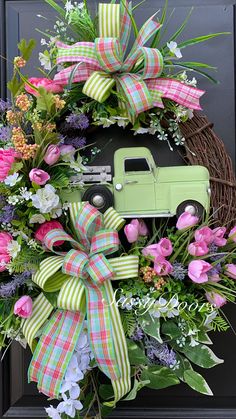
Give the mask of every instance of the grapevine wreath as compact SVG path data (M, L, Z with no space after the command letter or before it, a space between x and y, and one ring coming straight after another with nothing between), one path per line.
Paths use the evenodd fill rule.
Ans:
M153 15L138 29L133 14L135 7L126 1L99 4L97 13L91 14L86 4L67 0L62 7L52 0L46 0L57 16L52 30L44 31L41 43L45 48L39 55L43 77L26 77L25 68L36 42L23 40L18 44L19 54L14 60L13 79L8 83L9 101L0 100L0 307L1 325L0 344L4 356L13 339L30 348L32 356L28 371L28 380L36 382L38 390L49 398L46 414L52 418L101 418L110 414L119 401L130 402L144 386L157 390L183 382L199 393L213 395L210 387L195 367L210 368L222 363L209 346L214 331L224 332L230 325L222 309L227 302L234 302L236 293L236 268L235 179L231 161L208 120L198 112L201 108L199 101L204 92L196 87L197 80L188 76L189 70L215 81L208 73L212 68L209 64L182 61L185 48L226 34L216 33L176 43L187 23L189 16L167 42L163 42L162 35L166 25L167 2L162 12ZM111 158L114 162L114 172L108 165L96 166L96 158L105 151L96 140L96 128L105 132L110 125L133 133L137 146L123 147L121 138L119 147ZM156 148L163 142L175 153L181 153L187 165L157 168L150 149L139 145L140 136L153 138ZM135 42L127 52L131 31ZM211 157L207 151L211 147Z

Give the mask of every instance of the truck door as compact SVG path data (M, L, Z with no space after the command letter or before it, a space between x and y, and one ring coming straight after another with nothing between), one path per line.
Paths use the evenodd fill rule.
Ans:
M124 207L125 212L140 215L144 214L148 215L149 211L155 210L155 190L154 181L155 181L152 169L149 164L147 158L126 158L124 161L124 180L123 184L124 190Z

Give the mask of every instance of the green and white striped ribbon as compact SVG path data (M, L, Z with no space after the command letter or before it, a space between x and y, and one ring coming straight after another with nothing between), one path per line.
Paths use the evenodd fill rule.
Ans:
M117 213L113 207L109 207L104 214L104 223L107 229L113 228L117 230L118 231L123 227L125 223L125 219L124 219Z
M83 93L92 98L100 103L103 103L110 95L111 90L112 88L116 83L115 79L110 77L112 76L111 75L107 73L100 71L94 71L87 81L85 83L83 87Z
M109 37L114 38L120 38L120 5L118 4L111 4L99 3L98 16L99 14L99 36L103 38Z
M53 307L46 297L42 293L33 301L33 309L31 317L26 319L22 323L22 331L29 345L32 352L33 352L35 348L37 343L35 339L39 330L43 326L53 310Z

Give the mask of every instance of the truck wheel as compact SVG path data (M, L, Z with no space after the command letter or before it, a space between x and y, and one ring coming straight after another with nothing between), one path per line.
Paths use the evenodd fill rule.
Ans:
M184 212L188 212L192 215L196 216L200 219L202 219L204 214L204 208L199 202L192 200L187 200L183 202L178 206L176 213L177 218Z
M109 207L113 206L114 200L113 201L113 196L110 190L104 186L98 185L94 185L87 189L82 197L82 201L87 201L101 212L104 213Z

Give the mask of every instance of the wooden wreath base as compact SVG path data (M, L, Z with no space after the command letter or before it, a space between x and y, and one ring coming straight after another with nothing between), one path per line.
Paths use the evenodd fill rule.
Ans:
M236 224L236 179L232 161L227 153L223 141L217 136L213 130L213 123L209 122L207 117L196 112L193 118L187 122L180 125L181 131L186 140L183 150L183 157L187 164L196 165L202 165L208 168L210 174L211 186L211 203L215 219L217 224L225 225L229 228Z

